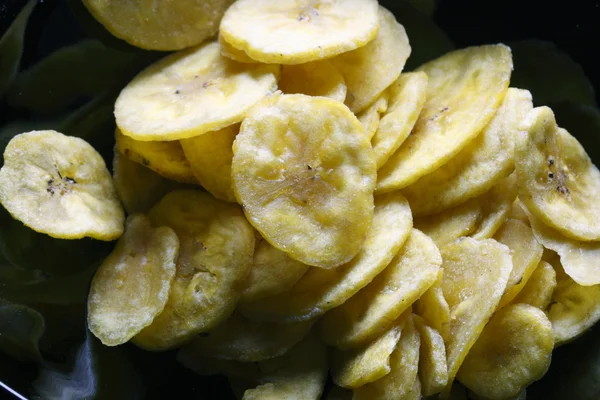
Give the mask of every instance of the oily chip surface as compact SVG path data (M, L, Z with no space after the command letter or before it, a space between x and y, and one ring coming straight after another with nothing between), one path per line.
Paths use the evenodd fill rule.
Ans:
M127 219L125 233L119 240L114 250L104 261L96 272L92 281L88 299L88 324L90 331L106 345L113 346L125 343L145 327L151 324L154 318L164 309L175 273L176 263L179 251L179 241L174 231L167 227L152 228L149 219L141 214L134 214Z
M235 194L251 224L275 247L285 252L291 257L306 264L323 268L335 268L351 260L360 250L373 217L373 193L376 177L375 165L370 144L355 116L342 104L331 99L296 95L273 95L252 110L243 122L233 148L232 178Z
M378 5L376 0L329 0L307 1L285 0L238 0L225 13L220 26L220 36L233 47L246 53L250 58L263 63L288 64L301 64L331 57L363 46L375 38L379 30Z
M503 45L486 45L453 51L437 59L423 65L418 70L426 73L428 78L427 101L410 136L379 171L378 176L377 190L381 193L406 187L445 164L476 138L494 116L507 91L513 64L510 49Z
M275 90L280 67L275 65L255 64L242 64L222 56L220 44L214 40L196 47L172 54L151 65L136 76L121 92L115 104L116 123L124 135L140 141L177 140L196 136L207 132L221 129L241 121L250 107Z
M111 176L102 157L91 145L79 138L67 136L55 131L33 131L17 135L9 142L4 153L4 164L0 171L0 203L13 217L32 229L55 238L68 239L77 239L85 237L108 241L118 239L123 234L125 217L123 209L117 196Z
M295 65L283 65L281 72L281 76L278 86L279 90L286 94L303 94L313 96L320 96L330 98L339 102L343 102L346 97L347 89L344 78L338 68L330 60L321 60L303 64Z

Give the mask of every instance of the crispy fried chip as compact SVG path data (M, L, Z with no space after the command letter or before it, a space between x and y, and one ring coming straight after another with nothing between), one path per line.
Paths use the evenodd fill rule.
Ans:
M362 126L367 137L371 140L379 127L381 115L388 109L389 94L390 96L389 90L386 90L369 106L357 115L357 117Z
M243 122L233 148L232 176L235 193L248 219L266 240L295 259L309 265L325 268L335 268L351 260L360 250L373 217L373 193L376 177L375 165L371 148L356 117L342 104L331 99L295 94L291 95L273 95L251 111Z
M329 270L318 268L311 268L290 291L252 303L240 305L241 311L249 317L261 320L282 321L290 321L308 319L318 316L335 307L339 306L365 286L389 264L410 234L412 226L412 218L408 204L401 194L396 192L376 197L374 218L361 251L351 262L337 269Z
M221 55L232 60L243 63L257 63L257 61L249 57L246 53L241 50L239 50L232 46L224 40L219 33L218 40L221 47Z
M141 141L174 140L192 137L211 131L218 130L241 121L250 107L274 90L279 72L279 66L260 64L242 64L221 56L219 42L212 41L197 47L170 55L148 67L134 78L121 92L115 104L115 115L117 125L125 135Z
M450 312L449 306L444 296L443 291L441 286L443 278L443 268L438 271L437 281L420 297L420 299L414 304L413 309L416 315L422 317L427 324L438 331L444 337L448 337L445 333L449 326Z
M252 59L265 63L288 64L299 64L331 57L363 46L375 38L379 29L377 0L345 0L313 1L279 0L275 2L270 0L238 0L226 12L221 22L220 33L224 41L228 42L231 46L244 52Z
M480 135L479 135L459 153L441 168L423 177L403 190L415 215L428 215L442 211L462 203L468 199L482 195L503 178L510 174L514 168L514 150L516 136L525 132L519 129L522 122L533 107L530 93L525 90L509 88L502 104L492 120Z
M330 98L339 102L343 102L346 97L347 89L344 78L336 66L328 60L323 60L297 65L286 65L282 67L281 76L278 86L281 91L286 94L304 94L312 96L321 96Z
M412 318L409 318L402 329L401 337L396 347L390 357L390 363L391 371L381 379L375 381L360 387L354 390L353 400L375 400L400 399L409 398L410 394L415 390L415 379L417 379L419 360L420 336Z
M184 139L180 141L183 152L196 179L205 189L218 199L230 202L236 202L231 180L231 167L233 155L232 145L239 130L239 125L236 124L220 130L206 133L189 139Z
M321 326L322 339L327 343L343 349L357 347L379 336L431 286L435 283L442 260L438 249L432 240L420 231L414 229L404 246L386 268L370 283L340 306L332 310L324 316Z
M506 220L512 206L511 205L517 196L518 188L516 184L516 173L513 172L512 174L498 182L492 189L482 196L477 198L482 206L482 212L481 221L475 231L470 235L476 239L485 239L493 237L494 235Z
M252 256L254 249L254 232L246 220L239 206L220 201L203 192L188 190L170 192L150 211L149 216L153 224L169 226L176 232L180 242L180 250L175 277L165 309L152 323L132 339L135 344L145 349L160 350L174 347L182 344L198 333L209 331L229 317L236 304L241 283L247 275L252 262Z
M600 192L600 173L578 141L565 130L557 126L552 110L547 107L538 107L533 110L528 118L529 132L525 139L517 141L515 152L515 160L519 190L519 198L526 208L545 224L574 239L587 241L600 239L600 203L598 199Z
M179 241L174 231L167 227L152 228L147 217L137 213L127 219L125 232L112 252L97 270L92 281L88 301L88 324L90 331L106 345L113 346L125 343L147 326L151 324L154 318L164 309L175 273L177 259L179 251Z
M477 394L493 400L500 400L516 396L526 387L543 376L550 365L552 351L554 347L554 342L552 334L552 326L543 311L527 304L518 304L509 306L498 311L486 326L466 357L457 375L460 382Z
M495 310L506 287L512 268L512 262L509 248L492 239L478 240L470 238L462 238L441 248L443 263L444 275L442 281L442 290L450 308L449 327L441 331L447 348L448 381L451 385L465 357L483 330L484 326ZM446 392L451 388L447 387Z
M476 198L453 208L442 212L438 214L416 218L414 221L415 228L420 230L432 239L437 246L441 247L460 237L469 235L476 227L481 217L483 205Z
M523 288L516 297L511 301L515 304L522 303L531 305L545 311L551 303L554 291L557 285L556 273L553 267L546 261L541 261L538 265Z
M410 136L379 171L377 187L378 192L385 192L406 187L445 164L476 138L491 120L499 107L507 91L512 68L511 50L503 45L487 45L453 51L420 67L418 71L424 71L428 76L427 101Z
M419 376L421 385L421 389L423 396L430 396L440 392L448 385L448 373L445 344L442 337L439 332L426 324L425 320L417 315L414 315L415 324L419 332L421 341L419 361Z
M516 198L512 204L512 205L508 214L508 218L520 220L528 224L529 224L529 218L527 214L523 208L522 204L518 198Z
M33 131L16 135L9 143L4 152L4 164L0 171L0 204L16 219L35 231L46 234L54 238L75 239L86 237L108 241L117 239L123 233L125 217L110 174L103 159L91 145L79 138L67 136L55 131Z
M370 104L387 88L398 79L411 50L406 32L403 26L397 22L393 14L379 5L378 16L380 27L377 35L373 41L353 51L341 54L331 60L341 72L348 88L345 103L355 113L362 111Z
M403 73L389 88L389 101L387 110L381 118L378 128L371 141L377 164L378 169L382 167L407 138L412 130L426 101L428 79L425 72Z

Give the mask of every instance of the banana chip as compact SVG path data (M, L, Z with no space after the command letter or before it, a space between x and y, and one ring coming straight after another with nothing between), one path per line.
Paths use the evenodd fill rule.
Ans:
M248 317L259 320L276 321L292 321L308 319L318 316L335 307L339 306L365 286L387 266L400 249L410 234L412 226L412 218L408 204L401 194L395 192L385 195L376 197L374 217L361 251L351 262L337 269L329 270L318 268L311 268L290 291L254 302L240 305L240 310Z
M157 316L152 323L133 338L133 342L140 347L151 350L162 350L181 345L199 333L210 331L230 316L236 304L241 283L248 274L254 249L254 232L246 220L239 206L219 201L207 194L199 191L181 190L169 193L150 211L149 217L154 225L171 227L177 234L180 241L180 251L177 263L177 268L168 301L162 313Z
M378 169L382 167L407 138L412 130L426 101L428 79L425 72L404 73L389 87L389 104L385 113L381 119L377 130L371 141L377 164Z
M112 252L97 270L92 281L88 301L88 324L90 331L106 345L113 346L125 343L147 326L151 324L154 318L164 309L175 273L175 267L179 249L179 241L174 231L168 227L152 228L147 217L137 213L127 219L125 232Z
M552 110L547 107L538 107L533 110L528 118L529 132L526 138L518 141L515 151L515 160L519 189L519 198L526 208L545 224L559 231L566 236L582 241L600 240L600 203L598 199L600 192L600 173L578 141L565 130L557 126Z
M244 52L235 48L225 41L223 39L221 35L219 35L218 40L221 47L221 55L225 57L241 63L257 63L257 61L251 58Z
M508 218L520 220L528 224L529 224L529 218L522 205L522 204L518 198L516 199L515 199L512 205L508 214Z
M79 138L67 136L55 131L32 131L16 135L9 143L4 152L4 164L0 171L0 203L13 217L32 229L55 238L68 239L77 239L85 237L108 241L117 239L123 233L125 216L115 190L111 176L102 157L86 142Z
M371 140L379 127L381 115L387 110L389 98L389 90L386 90L368 107L357 115L357 117L362 126L367 137Z
M335 268L351 260L360 250L373 217L373 193L376 177L375 165L371 148L356 117L342 104L331 99L294 94L290 95L273 95L251 111L243 122L233 148L232 176L235 193L249 221L273 246L285 252L291 257L306 264L323 268Z
M284 324L257 322L251 321L238 314L234 313L228 320L206 334L198 336L185 347L191 347L190 351L195 354L201 354L219 359L232 360L244 362L256 362L280 356L284 354L302 340L306 336L315 321L303 321L298 323Z
M500 180L510 174L514 168L514 156L515 140L518 135L524 133L518 129L522 122L533 107L531 95L528 91L519 89L509 88L502 104L488 126L467 146L444 166L425 176L403 190L415 215L428 215L442 211L462 203L468 199L479 196L486 192Z
M286 64L301 64L331 57L363 46L375 38L379 29L377 0L333 0L329 1L263 0L237 0L226 12L221 22L220 29L220 36L233 47L244 52L251 58L263 63Z
M364 46L352 51L341 54L330 60L341 72L347 85L348 90L345 102L354 113L358 113L366 108L370 104L387 88L398 79L411 50L406 32L403 26L397 22L395 16L385 8L379 6L378 13L380 28L374 40Z
M448 373L445 344L442 337L439 332L427 325L423 319L417 315L414 315L415 324L419 332L421 341L419 361L419 375L421 386L421 391L423 396L430 396L441 392L448 385Z
M382 400L412 398L411 394L416 388L414 383L417 378L419 359L420 337L419 333L415 326L413 319L409 318L405 324L399 342L390 357L390 363L391 371L382 378L358 388L354 390L353 400Z
M483 205L476 198L463 204L435 215L416 218L414 222L415 228L420 230L432 239L437 246L441 247L463 236L469 235L476 227L481 217Z
M541 261L536 268L523 288L513 301L514 304L522 303L531 305L544 311L551 304L554 291L557 286L557 279L555 270L547 261Z
M198 182L182 149L180 142L176 141L163 141L145 142L136 140L124 135L118 128L115 132L116 142L116 149L131 160L152 170L164 177L179 182L197 184Z
M414 228L404 246L386 268L370 283L340 306L330 311L322 320L321 329L322 338L328 344L336 346L341 349L357 347L379 336L431 286L435 283L442 260L438 249L431 239Z
M194 0L180 0L174 3L155 2L150 0L123 1L119 0L83 0L84 4L94 17L109 31L115 36L143 49L168 51L177 50L196 45L215 34L218 30L220 20L233 0L205 0L200 3Z
M286 65L282 67L281 76L278 87L284 94L303 94L313 96L320 96L330 98L339 102L343 102L346 97L347 89L344 78L336 66L328 60L322 60L298 65Z
M494 235L506 220L512 206L511 205L517 197L518 188L516 184L516 173L513 173L499 182L488 192L478 198L479 202L482 206L482 212L481 221L473 233L471 233L471 237L479 240L493 237Z
M180 141L183 152L196 179L205 189L218 199L235 203L236 200L232 185L231 176L231 167L233 155L232 145L239 130L239 125L236 124L220 130L206 133L202 135Z
M221 48L218 42L212 41L198 47L172 54L153 64L136 76L121 92L115 104L116 123L124 135L140 141L176 140L197 136L204 133L221 129L241 121L251 106L275 90L280 67L275 65L253 64L242 64L221 56Z
M441 250L444 273L442 284L444 296L450 308L450 316L448 329L442 330L447 351L448 381L451 385L465 357L483 330L486 323L494 312L506 287L512 268L512 262L509 248L492 239L478 240L470 238L463 238L445 246ZM449 391L450 387L446 387L445 394Z
M450 316L450 308L444 296L442 288L443 273L443 269L440 269L436 281L420 298L413 306L414 313L423 318L426 323L445 337L447 337L446 333L449 326Z
M512 68L512 61L510 49L503 45L487 45L454 51L427 63L417 70L427 73L428 79L427 101L410 136L379 171L378 176L377 191L381 193L406 187L445 164L476 138L492 119L500 105L507 91Z
M550 365L552 351L554 347L554 342L552 334L552 326L543 311L527 304L517 304L506 307L497 312L486 326L464 360L457 376L461 383L477 394L493 400L500 400L517 396L523 389L543 376Z

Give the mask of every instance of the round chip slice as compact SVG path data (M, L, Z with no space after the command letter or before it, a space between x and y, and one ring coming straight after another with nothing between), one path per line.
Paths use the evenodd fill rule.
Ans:
M531 95L528 91L519 89L509 88L502 104L492 120L480 135L479 135L458 154L442 167L423 177L408 187L404 188L403 192L411 204L414 215L428 215L442 211L462 203L468 199L478 196L486 192L500 180L510 174L514 168L514 152L516 135L524 133L519 131L522 122L533 107Z
M388 109L389 92L387 89L368 107L360 113L356 115L362 126L367 137L371 140L379 127L381 115Z
M233 0L179 0L173 3L167 2L157 2L148 0L83 0L84 4L93 16L109 31L115 36L143 49L168 51L181 49L199 44L216 33L222 16Z
M348 90L345 102L354 113L358 113L366 108L370 104L387 88L398 79L411 52L411 48L404 27L396 21L395 15L383 7L379 6L378 13L380 28L374 40L364 46L352 51L346 52L331 59L332 63L340 70L345 80Z
M297 65L286 65L282 67L281 76L278 87L284 94L304 94L312 96L318 96L327 97L340 102L344 102L347 90L344 78L336 66L328 60L323 60Z
M428 79L427 101L410 136L379 171L377 189L380 193L403 188L411 184L445 164L477 137L491 120L499 107L508 88L512 67L511 49L503 45L486 45L478 47L472 47L451 52L422 66L418 70L427 73Z
M549 368L554 344L552 333L552 326L543 311L527 304L515 304L498 311L486 326L464 360L457 376L461 383L477 394L492 400L503 400L517 395L530 384L541 378Z
M111 176L102 157L91 145L79 138L67 136L55 131L32 131L17 135L10 141L4 152L4 164L0 171L0 202L13 217L32 229L55 238L68 239L77 239L85 237L108 241L117 239L123 234L125 215L115 190Z
M440 392L448 385L448 372L445 345L442 337L439 332L426 324L425 320L417 315L414 315L415 324L419 332L421 341L419 361L419 376L422 387L421 388L423 396L431 396Z
M229 317L236 304L240 287L250 269L254 247L254 232L246 220L239 206L217 200L208 194L199 191L187 190L179 190L168 194L150 211L149 216L153 224L169 226L176 232L180 242L180 250L176 273L165 309L156 317L152 323L132 339L134 343L143 348L153 350L162 350L181 345L199 333L209 331Z
M154 318L164 309L175 273L175 268L179 250L179 241L174 231L167 227L152 228L147 217L137 213L127 219L125 233L118 241L116 247L97 270L92 281L88 299L88 324L90 331L106 345L113 346L125 343L147 326L151 324Z
M198 47L172 54L153 64L136 76L121 92L115 104L116 123L125 136L141 141L178 140L221 129L241 121L250 107L275 90L280 67L275 65L253 64L242 64L221 56L221 48L218 42L212 41Z
M511 208L511 206L517 197L518 188L516 184L516 173L514 173L501 180L490 190L485 194L477 198L482 206L482 212L481 221L474 232L470 236L479 240L493 237L494 235L506 220Z
M545 311L551 303L552 301L553 294L557 286L557 279L555 270L547 261L541 261L535 269L527 283L519 293L513 300L513 304L523 303L531 305Z
M218 36L219 43L221 47L221 55L232 60L243 63L257 63L257 61L252 59L244 52L235 48L225 41L223 39L221 35Z
M375 38L379 29L378 8L376 0L247 0L237 0L226 12L221 22L220 29L220 36L233 47L246 53L250 58L264 63L287 64L299 64L331 57L363 46Z
M519 190L519 198L526 208L545 224L574 239L586 241L600 240L600 203L597 199L600 195L600 173L578 141L565 130L557 126L552 110L547 107L538 107L533 110L528 118L529 132L526 139L518 141L515 151L515 160Z
M331 99L296 94L292 95L274 95L252 109L242 124L233 148L232 176L235 193L249 221L273 246L285 252L291 257L306 264L323 268L335 268L351 260L360 250L373 216L373 193L376 177L375 165L370 144L355 116L342 104Z

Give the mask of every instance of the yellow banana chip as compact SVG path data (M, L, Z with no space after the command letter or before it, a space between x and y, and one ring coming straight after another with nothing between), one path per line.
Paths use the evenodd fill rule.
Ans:
M530 227L522 221L508 219L502 226L494 237L498 242L507 246L510 250L513 267L504 293L498 307L502 307L510 302L521 291L528 281L531 275L542 259L543 248L536 239Z
M411 232L412 218L408 204L401 194L395 192L385 195L376 197L374 217L361 251L352 261L342 267L331 270L311 268L290 291L254 302L240 305L240 309L246 316L259 320L282 321L292 321L308 319L318 316L335 307L339 306L365 286L387 266L400 249Z
M281 76L278 86L281 91L286 94L304 94L312 96L320 96L330 98L339 102L343 102L346 97L347 89L344 78L336 66L328 60L323 60L297 65L286 65L282 67Z
M351 260L360 250L373 216L373 192L376 176L372 150L357 119L343 104L327 98L294 94L290 95L273 95L252 110L243 122L233 148L232 176L235 193L250 223L275 247L285 252L291 257L306 264L323 268L335 268Z
M221 56L221 48L218 42L213 41L194 48L172 54L153 64L136 76L121 92L115 104L116 123L124 135L140 141L176 140L197 136L204 133L221 129L241 121L251 106L275 90L280 67L275 65L253 64L242 64Z
M512 262L509 248L492 239L478 240L470 238L463 238L445 246L441 250L443 261L444 276L442 282L442 290L450 308L449 327L442 331L447 352L448 376L449 386L453 382L454 378L464 359L484 328L486 323L495 311L507 284L512 268ZM449 391L450 387L446 387L444 394Z
M477 198L482 207L482 212L481 221L471 236L476 239L485 239L493 237L494 235L506 220L511 209L513 203L517 196L518 188L516 184L516 175L513 171L511 175L501 180L490 190L485 194Z
M309 266L291 258L285 253L271 246L267 241L260 237L257 241L254 254L253 263L250 272L245 281L245 286L241 294L240 302L248 302L282 293L292 289L292 288L302 277L309 270Z
M446 333L449 326L450 314L450 308L444 296L441 284L443 279L443 269L440 269L436 281L420 298L414 305L413 308L415 314L423 318L426 323L445 337L447 337Z
M411 52L411 48L404 27L396 21L395 15L383 7L379 6L377 12L380 27L376 37L369 43L355 50L343 53L330 60L340 70L345 80L348 90L345 102L354 113L358 113L363 110L370 104L387 88L398 79Z
M193 0L180 0L174 3L166 3L147 0L136 1L104 0L83 0L84 5L101 24L115 36L143 49L168 51L177 50L196 45L215 34L218 30L220 20L233 0L209 0L199 3Z
M244 52L235 48L225 41L223 39L221 35L219 35L218 40L221 47L221 55L225 57L241 63L257 63L257 61L252 59Z
M541 261L538 265L525 285L518 295L513 300L514 304L522 303L531 305L545 311L551 303L554 291L557 286L557 279L555 270L547 261Z
M423 217L419 217L414 220L414 224L415 228L420 230L432 239L437 246L441 247L461 237L469 235L476 227L481 218L483 205L477 199L473 199L456 207L437 214Z
M516 136L523 133L519 128L522 122L533 107L531 95L528 91L519 89L509 88L503 102L494 117L480 135L479 135L459 153L441 168L423 177L403 190L415 215L427 215L440 212L486 192L500 180L510 174L514 168L514 152Z
M552 326L543 311L526 304L515 304L500 310L492 317L471 349L462 364L457 376L461 383L477 394L493 400L500 400L517 396L523 389L543 376L550 365L552 351L554 347L554 342L552 334Z
M409 318L402 329L401 337L390 357L390 363L391 371L382 378L370 383L355 389L354 392L353 400L381 400L410 398L410 394L415 391L415 381L417 377L419 361L420 336L412 318Z
M179 241L174 231L167 227L152 228L147 217L137 213L127 219L125 232L110 255L106 258L96 272L92 281L88 299L88 324L90 331L106 345L113 346L125 343L147 326L151 324L154 318L164 309L175 273L175 266L179 251Z
M377 189L380 193L402 188L411 184L445 164L477 137L492 119L500 105L507 91L512 68L512 61L510 49L503 45L486 45L454 51L421 66L418 70L427 73L428 79L427 101L410 136L379 171Z
M235 312L228 320L206 334L200 335L185 347L193 347L189 351L195 354L201 354L219 359L234 360L245 362L256 362L280 356L284 354L302 340L306 336L315 321L304 321L296 323L284 324L257 322L249 320Z
M118 128L115 132L117 150L125 155L129 159L154 171L160 175L172 180L183 183L193 183L197 184L198 182L182 149L180 142L176 141L162 141L146 142L135 140L125 135L124 136Z
M547 107L538 107L533 110L528 118L529 132L526 138L518 141L515 151L515 160L519 189L519 198L526 208L545 224L574 239L586 241L600 240L600 203L598 199L600 192L600 173L578 141L565 130L557 126L552 110Z
M428 79L425 72L403 73L389 88L389 104L387 109L380 121L378 128L371 141L377 164L378 169L382 167L407 138L412 130L426 101Z
M239 125L236 124L220 130L206 133L189 139L184 139L180 141L183 152L196 179L205 189L218 199L230 202L236 202L231 179L231 167L233 155L232 145L239 130Z
M371 140L379 127L381 115L387 110L389 98L389 90L386 90L368 107L357 115L357 117L362 126L367 137Z
M0 203L13 217L32 229L55 238L68 239L77 239L85 237L108 241L117 239L123 233L125 217L110 174L103 159L91 145L79 138L67 136L55 131L33 131L17 135L9 141L4 153L4 164L0 171Z
M236 304L241 283L247 275L251 266L254 247L254 232L246 220L239 206L220 201L203 192L190 190L182 190L169 193L150 211L149 217L154 225L170 227L176 232L180 242L180 251L177 263L177 268L168 301L162 313L157 316L152 323L133 338L133 342L140 347L151 350L162 350L181 345L199 333L210 331L230 316Z
M246 53L250 58L264 63L287 64L299 64L331 57L363 46L375 38L379 29L378 10L377 0L330 0L326 1L266 0L237 0L226 12L221 22L220 29L220 36L233 47Z
M421 341L419 361L419 377L421 385L421 391L423 396L430 396L441 392L448 385L448 372L445 345L442 337L439 332L427 325L424 319L414 314L415 323L419 332Z
M529 218L527 214L523 208L522 204L518 198L513 202L513 203L508 214L508 218L521 220L522 221L528 224L529 224Z
M379 336L431 286L435 283L442 260L438 249L431 239L414 228L404 246L386 268L370 283L340 306L327 313L322 320L321 329L321 336L326 343L342 349L357 347Z

